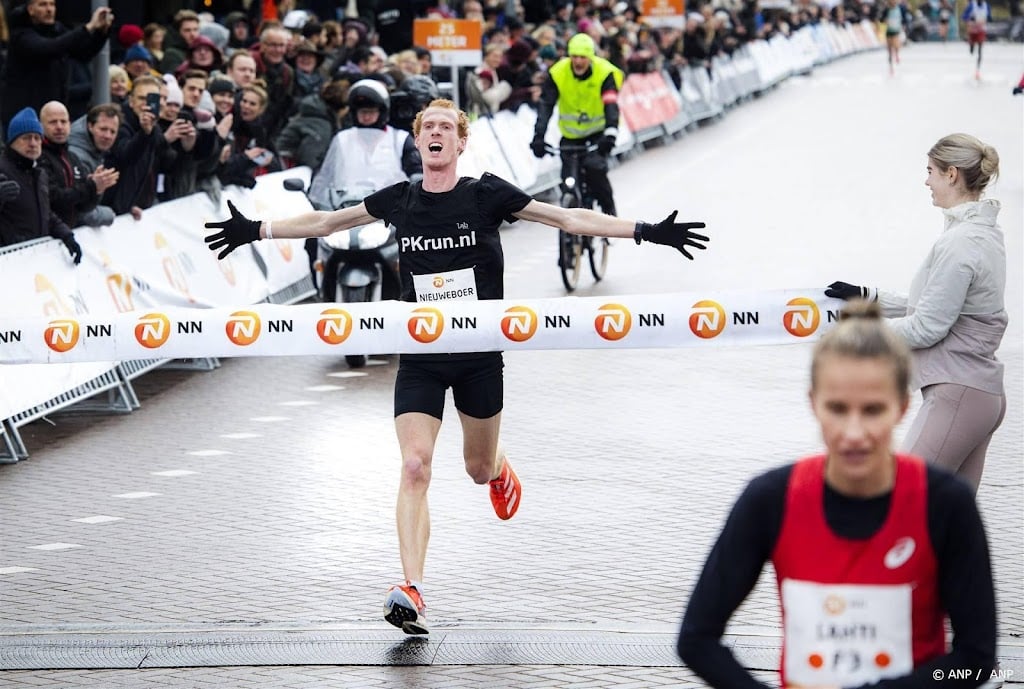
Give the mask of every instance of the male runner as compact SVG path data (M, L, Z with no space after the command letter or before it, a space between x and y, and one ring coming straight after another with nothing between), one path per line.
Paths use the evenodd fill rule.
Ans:
M672 246L692 261L688 248L704 249L707 237L690 231L705 223L676 223L676 211L658 224L637 222L584 209L567 209L534 200L518 188L487 172L479 179L457 176L457 157L465 150L469 132L468 118L450 100L434 100L417 116L412 130L423 161L424 178L417 183L401 182L368 196L360 205L329 212L315 211L273 222L245 219L229 201L232 216L226 221L207 223L205 227L219 230L205 237L208 244L222 258L239 246L265 238L297 238L320 236L383 219L397 228L403 301L419 301L439 274L452 286L451 293L482 299L503 299L503 257L498 229L502 222L522 218L580 234L604 237L627 237ZM390 587L385 604L385 620L411 635L428 633L422 582L430 525L427 497L435 442L441 425L446 389L451 387L462 426L465 469L477 484L489 484L492 504L500 519L510 519L520 506L521 485L498 442L503 399L502 352L401 355L395 386L395 425L403 461L396 512L400 551L405 583Z

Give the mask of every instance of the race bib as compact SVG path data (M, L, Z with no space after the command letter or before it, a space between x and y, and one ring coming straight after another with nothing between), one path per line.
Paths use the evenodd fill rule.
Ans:
M912 593L910 585L831 585L788 579L782 582L781 593L784 611L785 675L788 684L854 686L909 673L913 667L912 644Z
M416 294L416 301L420 303L429 302L467 300L478 300L478 294L474 270L470 268L433 274L413 275L414 286Z

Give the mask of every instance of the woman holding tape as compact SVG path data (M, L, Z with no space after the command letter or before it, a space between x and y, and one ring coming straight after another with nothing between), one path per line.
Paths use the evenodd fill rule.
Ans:
M911 282L909 296L834 281L824 294L843 299L862 297L878 300L893 329L912 347L915 364L913 386L922 390L923 403L904 440L905 450L960 475L978 491L989 442L1002 421L1006 410L1002 363L995 357L1009 321L1004 306L1006 263L1003 234L997 222L1000 202L981 198L988 184L998 175L999 157L994 148L967 134L953 134L940 139L928 153L926 186L930 187L933 205L943 209L944 229Z
M678 642L678 653L689 666L715 689L764 689L764 685L749 674L720 640L730 617L754 587L766 562L771 561L776 575L783 620L782 686L821 689L859 687L883 689L927 686L978 687L991 678L995 659L995 598L985 531L968 484L910 455L895 454L890 450L893 431L909 406L910 353L903 341L883 324L878 305L858 299L843 311L840 323L817 342L811 365L810 401L827 451L755 477L738 500L707 560L687 607ZM952 647L947 649L944 623L947 616L953 631Z
M413 302L434 301L437 277L447 294L461 298L503 299L503 257L498 229L503 222L520 218L591 236L628 237L673 247L692 260L689 248L704 249L709 238L691 231L704 223L675 223L675 212L657 225L617 218L582 209L567 209L533 200L528 194L492 174L485 174L479 179L457 177L457 158L466 148L469 131L468 118L449 100L435 100L418 114L413 125L414 140L423 162L423 179L415 183L401 182L370 195L359 205L330 212L312 212L272 223L246 219L231 205L231 219L205 225L218 231L206 237L209 247L223 257L241 245L264 238L322 236L381 219L395 226L400 250L402 300ZM447 388L451 387L462 426L465 468L476 483L489 485L492 505L500 519L510 519L520 506L521 486L498 442L503 399L502 356L500 352L401 355L395 386L395 424L403 462L396 512L400 554L406 583L390 587L385 604L385 620L411 634L428 633L422 582L430 525L427 498L435 442L440 428Z

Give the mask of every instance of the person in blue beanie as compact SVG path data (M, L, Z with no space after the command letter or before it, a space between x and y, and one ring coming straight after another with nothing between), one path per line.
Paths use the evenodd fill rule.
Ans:
M15 114L6 130L6 147L0 159L0 246L7 246L50 235L63 241L76 265L82 260L82 251L71 230L50 208L47 173L37 162L42 154L43 127L34 109L26 107Z

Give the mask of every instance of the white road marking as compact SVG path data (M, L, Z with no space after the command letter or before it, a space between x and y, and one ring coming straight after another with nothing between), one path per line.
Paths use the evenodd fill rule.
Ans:
M32 571L36 571L38 569L31 567L12 566L8 567L4 567L0 568L0 575L7 574L13 574Z
M51 543L34 546L29 546L29 548L47 551L65 550L79 548L84 547L78 544L64 543L59 542L55 543Z
M70 520L70 521L74 522L90 524L96 524L107 523L115 521L123 520L123 518L119 517L104 515L97 515L95 516L79 518Z
M190 475L198 473L199 472L188 470L166 470L168 471L150 472L153 476L178 477Z
M193 456L201 457L218 456L225 455L231 452L223 450L207 449L209 450L200 450L187 452L186 454Z
M137 492L132 492L114 495L111 497L127 499L140 499L150 497L160 496L160 493L152 492L141 491Z

